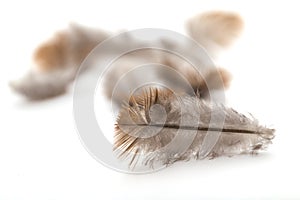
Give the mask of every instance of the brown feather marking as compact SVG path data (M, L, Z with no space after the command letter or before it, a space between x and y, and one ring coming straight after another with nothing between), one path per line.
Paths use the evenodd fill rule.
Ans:
M209 12L198 15L194 17L188 22L187 26L189 34L193 38L201 44L205 46L206 44L206 40L210 40L221 46L227 46L231 43L234 38L238 36L243 28L243 21L239 15L235 13L219 11L215 11L213 12Z
M33 56L34 59L38 66L40 70L45 71L49 71L55 69L64 67L67 61L67 55L69 50L68 48L69 44L70 46L67 33L63 32L58 32L55 37L48 41L44 43L39 47L36 50Z

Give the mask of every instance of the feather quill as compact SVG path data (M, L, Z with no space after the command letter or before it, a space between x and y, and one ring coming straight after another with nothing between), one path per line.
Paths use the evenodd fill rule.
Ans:
M115 133L114 150L118 152L120 158L126 158L130 160L130 167L134 166L134 163L142 163L147 166L168 165L181 160L199 159L201 146L205 136L209 132L222 132L221 136L219 140L207 157L212 158L220 156L231 156L241 154L251 154L256 153L267 148L274 136L275 130L266 127L259 124L257 120L239 113L231 108L205 101L196 96L192 96L185 94L176 94L168 90L163 90L155 88L149 88L141 95L131 97L129 102L120 112L115 129ZM222 114L225 116L223 125L219 127L213 126L216 124L210 120L214 114Z

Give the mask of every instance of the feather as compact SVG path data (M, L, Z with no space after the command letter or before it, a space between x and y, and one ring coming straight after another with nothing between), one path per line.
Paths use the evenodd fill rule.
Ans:
M225 47L232 43L233 40L240 34L243 27L243 22L239 15L231 12L214 11L212 12L203 13L192 18L188 21L186 27L189 35L205 48L207 50L208 50L210 55L213 55L215 51L221 47Z
M231 156L241 154L252 154L267 148L274 136L275 129L270 129L260 125L257 120L252 117L247 117L231 108L205 101L196 96L192 96L185 94L176 94L168 90L164 90L153 88L148 88L142 95L131 97L129 103L123 107L119 114L115 129L115 134L114 149L120 158L129 159L131 168L136 163L141 163L144 165L151 167L159 165L168 165L181 160L200 159L201 147L206 134L222 133L217 143L206 157L213 158L220 156ZM224 117L224 123L217 122L222 114ZM212 121L212 117L218 120Z
M19 80L10 82L12 89L21 94L30 100L41 100L57 96L65 93L68 86L76 78L76 73L81 63L95 46L107 38L109 34L100 30L95 30L77 25L71 24L68 30L58 32L55 36L39 46L36 50L33 56L34 62L36 69L31 69L24 77Z
M172 90L175 92L183 92L191 95L198 92L201 98L208 99L210 98L209 91L223 90L228 88L231 80L231 76L229 72L222 68L216 68L213 66L198 65L199 69L197 69L191 64L175 55L163 51L147 50L139 50L138 52L134 52L123 56L113 63L105 73L104 90L106 97L120 107L124 101L127 101L132 93L139 94L143 90L136 90L142 85L148 82L157 83L157 85L163 85L167 87L172 86ZM147 73L147 77L143 75ZM150 63L147 65L144 63Z

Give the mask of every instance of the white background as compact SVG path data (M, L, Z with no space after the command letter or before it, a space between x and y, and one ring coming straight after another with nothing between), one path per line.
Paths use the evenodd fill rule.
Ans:
M299 184L300 180L299 164L300 143L299 122L299 73L300 63L299 58L300 32L299 25L300 13L297 1L187 1L176 2L172 1L80 1L76 2L56 0L48 1L11 1L1 2L0 9L1 34L0 41L0 55L1 60L0 77L0 200L13 199L52 199L201 199L235 199L295 199L300 198ZM276 137L267 152L256 156L242 156L184 163L178 163L162 171L156 173L143 175L129 175L116 172L103 166L91 157L82 145L77 135L72 113L72 89L67 95L51 100L38 103L30 103L12 92L8 86L8 81L18 77L30 67L31 54L37 44L50 36L57 30L67 27L69 22L75 22L112 31L141 28L164 28L184 33L184 22L190 17L203 11L218 9L238 12L245 20L245 29L240 39L230 48L222 53L216 63L230 70L234 77L231 88L227 93L228 103L239 111L249 111L264 124L273 126L276 130Z

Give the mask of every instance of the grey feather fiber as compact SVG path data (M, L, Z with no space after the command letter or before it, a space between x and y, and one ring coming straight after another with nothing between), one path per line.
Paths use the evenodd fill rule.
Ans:
M131 166L139 162L137 158L142 159L142 164L150 166L156 166L157 164L168 165L181 160L200 159L200 151L204 138L208 131L215 132L222 132L219 140L212 150L207 156L207 158L214 158L220 156L232 156L240 154L251 154L256 153L267 148L274 136L274 129L270 129L259 124L257 120L252 117L248 117L235 111L234 109L208 102L205 101L196 96L193 97L185 94L176 95L169 91L151 88L146 90L143 95L131 98L129 104L122 109L116 124L115 149L121 152L118 156L130 159ZM211 121L211 116L216 113L225 115L223 127L214 127L215 123ZM197 123L193 120L197 118Z

